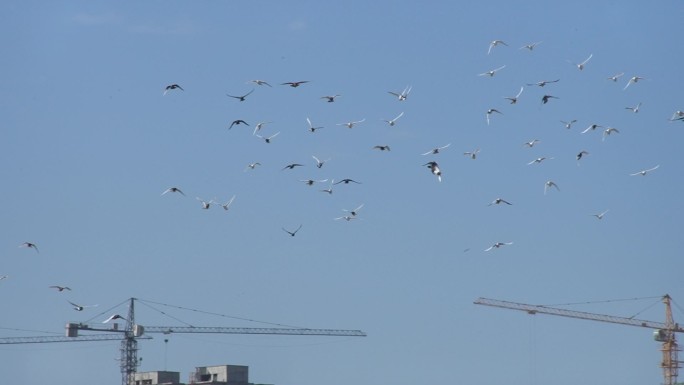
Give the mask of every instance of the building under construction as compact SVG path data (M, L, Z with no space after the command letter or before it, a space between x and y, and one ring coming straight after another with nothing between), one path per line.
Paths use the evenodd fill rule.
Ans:
M181 382L181 372L162 371L138 372L134 374L133 385L179 385L194 384L239 385L256 385L249 382L248 370L248 366L236 365L220 365L216 366L210 366L196 367L194 371L190 373L187 383Z

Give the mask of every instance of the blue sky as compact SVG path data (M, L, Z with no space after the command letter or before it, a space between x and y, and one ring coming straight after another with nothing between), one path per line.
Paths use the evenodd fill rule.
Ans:
M75 2L8 1L0 7L2 58L0 168L2 213L0 287L2 337L62 333L66 321L103 321L131 297L235 317L228 318L174 308L138 306L137 321L144 325L179 324L174 318L198 326L265 326L239 318L303 327L364 330L367 338L174 335L140 342L141 371L168 369L181 372L183 381L196 365L249 364L251 382L284 385L459 382L466 383L655 383L661 381L659 349L649 330L478 307L472 301L481 296L537 304L556 304L669 295L682 302L680 239L682 220L681 148L684 124L667 120L684 106L682 99L681 2L448 2L332 2L220 1ZM71 344L1 345L2 378L9 383L68 382L73 385L120 382L117 341ZM579 310L630 317L658 301L653 299L572 307ZM329 182L308 186L300 180L345 179L362 183L334 185L333 195L322 192ZM197 197L225 202L236 197L228 212L216 205L203 211ZM638 317L663 321L663 305L654 305ZM251 133L259 121L265 137L280 132L269 145ZM442 171L441 183L423 164L436 160ZM357 220L334 220L362 204ZM66 301L98 306L75 313ZM451 145L435 156L420 155L446 143ZM406 102L390 95L411 86ZM514 106L503 97L516 95L522 85L525 89ZM184 88L163 95L164 87L175 82ZM487 125L485 112L492 107L500 111ZM319 170L311 155L330 160ZM68 285L73 291L55 292L50 285ZM487 206L498 196L513 204ZM594 54L581 72L573 65ZM252 79L268 80L272 87L249 84ZM227 97L252 91L244 102ZM494 77L477 75L505 65ZM497 242L514 242L498 249L483 251ZM161 193L173 185L186 195ZM624 89L632 75L646 78ZM560 187L544 194L547 179ZM559 79L543 88L526 84ZM310 81L294 89L281 82ZM605 127L620 129L602 141ZM351 129L337 124L366 119ZM487 54L491 40L506 41ZM322 130L308 132L307 117ZM629 175L659 165L644 177ZM393 127L382 122L404 113ZM227 129L236 118L250 123ZM17 246L34 242L41 252ZM341 94L333 104L320 97ZM391 152L372 149L376 145L390 145ZM480 149L476 160L462 153ZM577 163L576 156L582 149L590 153ZM581 135L593 123L604 127ZM283 232L301 226L295 238ZM534 139L541 141L530 149L522 144ZM533 51L519 47L542 41ZM642 103L638 114L624 109ZM578 120L569 130L560 121ZM542 95L559 97L542 105ZM554 158L528 166L537 157ZM282 171L291 162L305 166ZM591 215L609 210L601 221ZM606 78L624 72L616 83ZM677 304L674 318L684 319ZM254 161L262 166L244 171Z

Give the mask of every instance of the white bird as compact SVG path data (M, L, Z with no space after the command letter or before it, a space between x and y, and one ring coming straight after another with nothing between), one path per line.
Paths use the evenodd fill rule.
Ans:
M103 323L107 323L114 320L119 319L125 319L124 317L118 314L114 314L109 317L109 318L102 322Z
M682 120L683 117L684 119L684 111L678 110L674 112L672 116L669 120L672 121L678 120Z
M588 62L593 56L593 54L590 54L589 57L582 62L578 64L573 63L580 71L584 69L585 66Z
M540 164L538 163L544 162L542 161L549 159L547 160L555 159L552 157L549 158L545 157L540 157L528 163L527 164L527 165L531 165L535 163Z
M360 209L363 208L364 204L362 204L357 207L357 208L351 210L343 209L341 210L347 212L353 216L353 217L357 216Z
M502 114L501 112L495 109L491 108L487 110L486 115L486 119L488 126L490 123L490 115L494 113Z
M606 210L602 212L597 214L590 214L600 220L604 217L604 215L610 210Z
M613 133L617 133L621 132L617 129L612 127L607 127L603 132L602 142L603 141L605 141L605 138Z
M659 165L656 165L656 166L649 169L642 170L635 173L630 174L630 176L636 176L641 175L639 176L644 176L649 172L650 172L659 168Z
M336 125L345 126L351 129L352 128L357 124L361 123L365 121L365 117L364 119L357 121L352 121L345 123L340 123Z
M180 193L180 194L185 196L185 195L179 188L175 187L170 187L167 189L161 194L162 196L168 193Z
M633 111L631 112L638 113L640 108L640 107L642 103L640 101L636 106L632 107L626 107L624 108Z
M209 201L205 201L202 199L198 197L195 198L200 201L202 205L202 209L209 209L211 205L212 204L216 202L213 199Z
M492 77L500 70L506 67L506 65L504 65L500 67L483 73L478 74L478 76L488 76Z
M316 127L312 124L311 120L307 117L306 119L308 123L309 127L309 131L313 133L317 130L325 127L321 126Z
M322 168L325 163L330 160L330 158L322 161L318 158L316 156L312 155L312 157L316 162L316 167L320 169L321 168Z
M526 85L531 86L537 85L535 86L543 87L548 84L551 83L555 83L559 81L561 79L555 79L557 80L547 81L545 80L534 83L529 83Z
M618 73L612 76L607 78L608 80L612 80L613 82L617 82L618 79L624 75L624 72L620 72L622 73Z
M544 194L546 195L547 189L551 187L555 187L559 192L560 190L556 183L550 180L549 180L545 182L544 190Z
M452 144L450 143L444 146L434 148L431 150L422 154L422 155L437 154L442 150L447 148Z
M253 83L259 86L264 85L268 85L266 86L272 87L269 83L263 80L255 79L257 80L250 80L249 82Z
M393 126L397 123L395 122L404 115L404 112L401 112L399 115L394 118L390 120L385 120L383 119L384 122L388 123L389 126Z
M399 101L405 101L410 93L412 88L411 86L407 86L404 90L399 93L400 92L396 92L388 91L388 93L393 95L397 97Z
M490 54L492 49L497 46L501 44L502 45L509 46L504 41L500 40L494 40L490 42L488 50L488 54Z
M497 249L503 246L507 245L511 245L514 243L512 242L497 242L483 251L489 251L496 248Z
M340 217L334 218L334 220L339 220L343 219L347 221L352 221L350 220L358 219L357 217L353 216L344 216Z
M580 133L584 134L590 131L594 131L597 128L602 128L603 126L596 124L592 124L587 128Z
M333 187L335 179L332 179L330 183L330 186L326 189L320 190L321 192L325 192L329 194L332 194L333 192Z
M477 157L477 155L480 151L480 149L477 149L473 151L464 152L463 154L464 156L468 156L472 159L475 160Z
M70 301L66 301L72 305L74 310L78 311L82 311L86 308L99 306L98 304L92 305L82 305L76 304Z
M233 195L227 203L221 204L224 210L228 211L233 202L236 197L236 195Z
M433 174L437 176L439 182L441 182L441 171L437 163L438 162L432 161L423 165L423 166L427 166L431 171Z
M523 144L523 146L528 146L526 147L532 148L535 144L540 142L540 140L536 139L534 139L530 141Z
M523 85L522 87L521 85L520 90L516 96L512 97L504 97L505 99L510 100L510 104L516 104L518 100L524 89Z
M632 83L636 83L640 80L644 80L645 78L638 76L632 76L634 77L630 78L627 84L623 89L624 90L626 90Z
M279 135L280 131L268 137L266 137L256 134L258 135L254 135L257 137L264 140L266 144L267 143L271 143L271 140L278 135Z
M543 42L541 41L537 42L535 42L533 43L527 44L519 48L520 49L527 49L530 51L532 51L537 46Z
M245 168L244 171L246 171L250 169L255 169L256 167L261 165L261 163L257 162L256 162L248 164Z
M513 205L511 203L501 198L496 198L495 200L488 204L488 206L494 205L498 205L502 203L509 205Z
M570 129L575 122L578 120L574 119L570 121L569 122L560 120L562 121L560 122L563 123L566 129Z
M255 135L260 131L263 126L270 123L273 123L269 121L267 122L260 122L255 125L255 128L253 132L253 135Z
M21 248L30 248L34 249L38 254L39 252L39 250L36 244L29 242L25 242L18 246Z
M304 182L306 184L310 186L317 182L320 183L326 182L329 179L317 180L310 179L306 179L304 180L300 180L300 182Z

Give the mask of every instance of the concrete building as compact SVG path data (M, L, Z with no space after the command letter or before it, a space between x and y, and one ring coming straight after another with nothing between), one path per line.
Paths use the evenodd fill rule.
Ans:
M190 373L188 384L236 385L257 385L249 383L249 370L248 366L236 365L220 365L216 366L208 366L196 367L194 372ZM180 372L158 371L151 372L141 372L135 373L133 385L187 385L180 382Z

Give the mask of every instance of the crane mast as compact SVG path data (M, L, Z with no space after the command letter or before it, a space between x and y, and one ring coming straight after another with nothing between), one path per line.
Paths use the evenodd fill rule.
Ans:
M648 321L631 318L584 312L538 305L534 305L484 298L478 298L474 304L524 311L531 315L540 314L545 314L603 322L655 329L654 336L655 340L662 343L661 347L662 355L661 367L663 371L664 385L676 385L680 361L678 359L679 348L676 339L676 333L683 333L684 329L674 322L671 307L671 299L670 295L663 295L662 300L665 306L665 322Z

